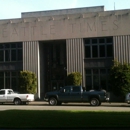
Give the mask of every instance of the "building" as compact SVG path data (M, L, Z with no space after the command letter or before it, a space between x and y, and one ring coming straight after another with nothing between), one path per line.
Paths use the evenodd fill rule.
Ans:
M17 91L18 87L18 72L21 70L28 70L36 73L38 80L37 97L42 99L45 92L58 89L65 85L65 78L68 73L77 71L81 72L83 80L82 79L82 84L87 90L91 89L100 88L105 89L109 92L109 88L108 77L110 68L112 64L112 59L117 59L121 62L130 62L130 9L120 10L105 11L103 6L95 6L97 7L76 8L72 9L54 10L48 11L30 12L22 13L21 18L16 19L12 19L0 20L0 88L11 88Z

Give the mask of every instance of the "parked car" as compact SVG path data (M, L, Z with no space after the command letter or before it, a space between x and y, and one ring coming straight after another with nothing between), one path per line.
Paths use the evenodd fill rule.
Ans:
M15 92L11 89L1 89L0 92L0 103L14 103L16 105L24 104L28 104L29 102L34 101L34 94L20 94L17 92Z
M61 89L62 90L57 91L47 92L45 95L44 100L48 102L49 102L50 105L61 105L63 101L64 102L88 102L93 106L97 106L101 105L102 101L103 102L109 101L109 97L108 99L107 94L105 90L101 90L97 91L95 90L87 91L83 91L83 90L82 86L66 86Z
M125 102L127 102L129 105L130 103L130 93L128 93L127 95L126 93Z

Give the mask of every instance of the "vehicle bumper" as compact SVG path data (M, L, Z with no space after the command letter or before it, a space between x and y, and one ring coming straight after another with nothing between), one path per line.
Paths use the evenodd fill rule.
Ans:
M34 101L34 99L27 99L28 102Z
M129 104L130 104L130 99L126 99L125 102Z

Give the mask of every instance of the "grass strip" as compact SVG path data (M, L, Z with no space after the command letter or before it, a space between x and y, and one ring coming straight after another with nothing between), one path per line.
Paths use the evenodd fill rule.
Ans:
M42 110L44 111L38 110L8 110L6 111L0 111L0 128L78 128L103 127L130 127L130 122L129 124L130 118L130 112L112 112L96 111L92 112L88 111L67 111L57 110L53 111L49 110Z

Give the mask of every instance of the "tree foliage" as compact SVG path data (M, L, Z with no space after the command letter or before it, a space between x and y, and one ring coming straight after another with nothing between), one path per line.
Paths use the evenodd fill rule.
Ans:
M20 92L25 93L30 93L35 94L36 93L37 85L37 80L36 76L33 72L27 71L20 71L20 75L19 79L20 83Z
M70 85L78 86L81 85L82 78L82 74L81 76L80 72L73 72L69 74L68 73L67 80L67 84Z
M128 63L124 63L122 64L119 62L115 60L113 66L111 67L110 74L110 85L113 93L117 96L125 96L129 91L130 93L130 65Z

